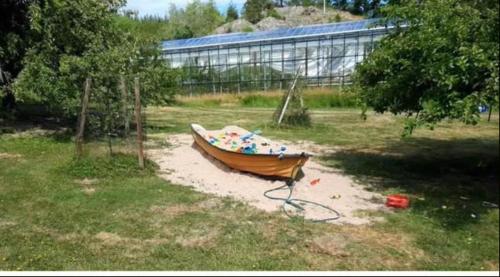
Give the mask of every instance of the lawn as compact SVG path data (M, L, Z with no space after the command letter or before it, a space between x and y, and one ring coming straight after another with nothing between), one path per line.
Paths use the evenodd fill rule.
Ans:
M188 123L197 122L208 128L218 128L228 124L236 124L249 129L260 128L267 137L291 140L307 140L333 147L336 153L316 159L349 175L367 188L385 194L399 192L412 196L411 209L383 215L386 221L369 226L342 226L330 224L317 224L297 219L290 220L277 214L265 213L233 200L199 193L187 188L166 182L155 176L156 167L150 163L144 172L135 168L136 160L127 146L116 143L114 156L109 159L104 142L88 142L86 158L74 160L74 145L70 137L57 133L30 132L0 135L0 270L499 270L499 209L485 207L484 201L498 204L499 132L498 114L489 122L482 120L478 126L469 126L456 122L443 122L433 131L419 128L411 138L400 139L404 118L370 113L366 121L361 119L359 110L352 108L312 109L313 128L276 128L269 122L273 110L269 108L191 105L149 108L146 115L147 147L159 147L166 134L190 131Z

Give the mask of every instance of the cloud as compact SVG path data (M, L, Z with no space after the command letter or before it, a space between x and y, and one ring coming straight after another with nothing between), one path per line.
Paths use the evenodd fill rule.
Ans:
M128 0L125 9L135 10L139 11L139 16L151 15L162 16L166 15L171 4L175 4L178 8L185 8L190 1L186 0ZM231 1L240 11L245 1L246 0L214 0L216 6L220 12L225 13L226 9ZM202 2L206 2L209 0L202 0Z

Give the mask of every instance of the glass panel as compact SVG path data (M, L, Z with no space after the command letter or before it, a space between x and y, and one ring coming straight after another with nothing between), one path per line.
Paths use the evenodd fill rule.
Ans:
M280 45L273 45L272 52L271 60L278 62L282 60L282 46Z
M321 40L320 43L320 47L330 47L332 42L331 39L323 39L325 40Z
M234 65L238 63L238 54L237 52L235 53L231 51L230 52L230 53L228 57L228 64Z
M346 38L345 45L345 56L355 56L357 49L357 39L350 38Z
M218 65L218 58L217 60L218 55L217 50L209 50L209 57L211 66L215 66Z

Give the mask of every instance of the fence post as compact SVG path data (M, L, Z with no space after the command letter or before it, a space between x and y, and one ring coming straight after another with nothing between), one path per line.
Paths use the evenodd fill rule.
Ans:
M124 119L124 137L128 137L130 129L130 125L128 111L128 93L126 84L125 79L123 75L121 75L120 78L120 88L122 92L122 112Z
M489 110L488 117L487 121L490 122L492 113L493 106L494 105L490 103L488 109Z
M86 112L88 104L91 84L91 78L87 77L85 81L84 90L84 95L82 99L82 107L78 122L77 128L77 132L75 140L76 146L76 153L78 158L82 156L83 150L83 140L85 124L86 116Z
M139 166L142 170L144 167L144 162L143 141L142 119L141 116L141 106L140 95L139 78L137 77L134 78L135 96L135 114L137 130L138 157L139 165Z
M282 109L280 115L278 119L278 125L280 125L282 121L287 108L289 102L291 97L294 92L295 87L298 79L301 72L301 66L299 66L297 70L296 74L291 87L290 88Z

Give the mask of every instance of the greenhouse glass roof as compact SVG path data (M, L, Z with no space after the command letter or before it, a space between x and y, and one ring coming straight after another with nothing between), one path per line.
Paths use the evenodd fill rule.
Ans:
M379 20L375 19L367 19L365 20L354 21L317 25L313 25L290 28L283 28L267 31L263 31L244 33L235 33L216 35L206 36L197 38L163 41L162 46L163 50L168 50L188 48L210 46L226 44L246 43L255 41L274 40L303 37L324 35L342 33L355 32L369 29L371 27Z

